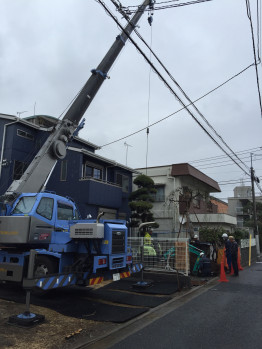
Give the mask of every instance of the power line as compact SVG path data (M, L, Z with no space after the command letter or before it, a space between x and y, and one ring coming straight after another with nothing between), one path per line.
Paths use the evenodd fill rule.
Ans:
M206 163L210 166L211 165L219 165L217 166L213 166L213 167L217 167L221 166L222 167L232 165L232 161L231 163L230 160L226 160L228 161L221 161ZM200 169L206 168L205 166L207 165L203 164L200 164L198 168L202 168ZM249 160L250 156L244 156L246 157L242 157L242 160L247 159L245 160ZM257 161L262 159L261 157L253 161ZM262 156L262 154L260 154L258 155ZM212 168L212 166L210 167ZM209 166L208 168L210 168ZM203 166L205 167L202 167Z
M221 141L242 164L247 168L249 167L244 163L242 161L229 146L224 140L217 132L214 128L196 106L194 103L178 83L172 75L167 69L158 57L152 50L142 37L135 28L135 32L141 40L147 47L150 51L150 55L152 53L167 74L179 89L180 91L184 96L192 105L197 112L205 122L211 129L215 134Z
M136 29L134 29L135 33L146 46L149 49L150 53L150 63L151 61L151 53L155 57L159 64L160 64L167 74L179 89L180 91L184 96L192 105L197 112L206 123L220 140L241 163L248 169L250 168L236 155L236 154L231 148L217 132L200 111L195 105L186 93L167 69L158 57L152 50L151 45L149 46L140 34ZM129 21L129 17L127 16L123 16L125 17L127 21ZM121 7L119 12L123 13ZM118 9L120 7L115 4ZM155 3L153 6L154 10L155 8ZM114 1L112 0L111 1L114 3Z
M228 157L225 155L220 155L218 156L211 157L195 160L190 161L190 163L192 163L206 161L217 159L220 159ZM254 147L256 148L252 148L244 150L243 150L236 152L238 155L242 154L246 154L246 153L250 154L251 151L254 152L260 151L262 148L262 147Z
M251 13L250 4L249 0L246 0L247 16L250 22L251 35L252 39L253 50L255 66L256 74L257 87L258 91L259 101L261 116L262 118L262 105L260 89L259 83L259 79L257 65L258 63L259 65L260 61L257 62L255 44L254 33L252 20Z
M257 50L258 58L259 62L261 62L260 53L260 19L261 21L260 14L262 14L258 11L261 11L261 7L262 6L260 6L259 5L259 0L257 0ZM260 4L261 5L261 1L262 0L260 0Z
M156 3L154 9L157 10L161 10L173 8L178 7L186 6L191 5L195 5L201 3L212 1L213 0L194 0L196 1L191 1L182 3L165 5L161 6L159 5L166 3L174 2L176 1L171 1ZM138 8L139 5L133 5L131 6L126 6L125 8L128 12L128 14L131 14L135 12L136 10L132 8Z
M160 72L158 70L152 63L145 54L140 48L134 40L126 33L126 34L131 42L136 48L141 55L142 55L147 62L153 69L165 85L182 105L184 110L185 108L187 112L188 112L193 119L202 129L213 141L237 166L244 172L248 175L250 174L246 172L246 170L242 168L238 162L222 147L206 129L194 115L188 108L188 107L180 98L164 78ZM125 32L125 30L119 22L113 15L107 7L103 2L102 0L98 0L98 1L104 8L109 15L116 23L121 29L121 30ZM234 156L237 156L234 154L233 152Z
M223 83L219 85L215 88L211 90L197 99L193 101L193 102L186 105L178 110L155 122L149 125L149 127L152 127L156 125L161 122L166 120L172 116L182 111L193 104L202 99L208 95L215 91L219 88L223 86L230 81L246 71L248 69L254 65L255 64L252 64L248 66L241 71L230 78ZM142 128L127 135L105 144L99 147L102 148L111 145L125 139L135 135L147 129L147 126ZM242 171L246 172L245 171L240 167ZM228 157L227 152L226 155Z
M234 152L225 142L203 115L194 104L197 100L198 101L217 89L221 87L227 83L234 78L241 74L252 66L254 65L254 63L245 68L241 71L230 78L226 81L204 95L193 102L191 100L184 91L171 74L152 50L151 48L145 41L135 28L134 30L137 35L147 47L150 51L154 56L164 69L168 75L180 90L183 94L190 102L190 103L183 108L152 124L147 126L147 128L143 128L131 134L114 141L101 146L101 148L124 139L142 131L162 121L182 110L192 105L208 125L213 131L236 157ZM110 0L117 8L120 13L124 16L127 21L129 21L128 15L125 11L119 0L118 0L119 6L115 0ZM116 18L109 12L108 12L118 25L121 27ZM149 63L152 68L151 58ZM172 2L171 0L166 2ZM130 41L135 44L132 40ZM132 7L137 7L136 5ZM140 51L141 55L143 53ZM246 167L248 165L244 164Z

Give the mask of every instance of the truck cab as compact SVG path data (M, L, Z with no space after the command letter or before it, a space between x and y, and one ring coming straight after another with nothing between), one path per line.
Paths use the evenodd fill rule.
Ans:
M80 218L77 208L73 201L68 198L61 197L53 193L44 193L25 193L20 195L15 201L11 208L9 215L1 217L0 224L0 248L15 246L19 249L22 249L24 244L29 245L35 248L51 243L55 232L68 231L69 226L68 221ZM69 242L69 233L67 237ZM64 238L62 242L66 242Z

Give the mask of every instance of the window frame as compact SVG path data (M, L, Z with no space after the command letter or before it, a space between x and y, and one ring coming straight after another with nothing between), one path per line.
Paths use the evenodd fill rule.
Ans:
M154 186L157 191L157 192L152 194L153 199L154 197L154 202L165 202L165 186L166 188L165 184L157 184ZM158 189L163 189L163 193L158 195Z
M33 141L34 141L34 139L35 137L31 134L28 132L21 129L17 129L17 136Z
M61 201L57 201L57 211L56 216L57 214L57 220L65 220L63 221L73 220L75 216L74 207L74 206L68 203ZM63 209L63 207L59 207L59 205L63 205L69 208L69 206L72 210L72 217L70 218L60 218L59 214L61 214L61 210L60 212L59 209Z
M118 172L116 172L116 185L117 183L120 187L121 186L123 192L128 193L129 193L130 185L130 183L129 176L125 174ZM126 180L127 186L124 185L124 181ZM118 181L119 176L121 177L121 181Z
M60 174L60 181L67 181L67 174L68 164L68 160L63 160L61 161ZM62 173L65 172L65 174Z
M32 195L34 196L22 196L17 202L14 208L11 213L12 215L15 214L21 214L25 215L29 214L32 210L35 204L37 198L36 195ZM27 209L22 210L19 208L18 207L23 200L23 205L25 209L27 207ZM19 211L20 212L16 212L17 208ZM29 203L30 206L26 206Z
M28 163L18 160L14 160L13 170L13 174L12 176L13 180L19 180L25 172L28 166ZM16 163L18 166L22 166L21 173L20 175L20 173L15 175L15 173Z
M103 180L103 167L99 165L86 161L83 165L83 170L82 177L85 178L92 178L98 180ZM86 169L87 167L91 169L91 175L86 175ZM100 174L100 176L97 176L96 172L97 170Z
M44 219L52 220L54 208L54 199L52 198L46 197L42 197L40 200L36 210L36 213L42 217L46 218ZM38 210L40 205L43 201L44 200L49 200L51 202L52 200L51 216L50 218L40 213L39 212Z

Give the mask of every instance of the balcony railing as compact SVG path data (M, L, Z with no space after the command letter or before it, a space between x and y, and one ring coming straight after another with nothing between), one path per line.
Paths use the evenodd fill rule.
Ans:
M120 187L122 186L116 183L110 182L102 179L96 178L89 176L85 177L81 177L80 180L81 181L95 181L97 182L106 184L118 187L118 188L122 188Z
M88 204L117 208L121 206L122 202L123 195L122 188L120 185L102 180L91 177L85 177L80 179L83 185L83 190L86 194L86 199Z
M244 212L243 211L243 207L236 207L236 213L239 214L243 214Z

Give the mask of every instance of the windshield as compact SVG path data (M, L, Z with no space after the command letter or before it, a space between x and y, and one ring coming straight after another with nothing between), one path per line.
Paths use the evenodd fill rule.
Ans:
M12 214L27 214L31 211L36 200L36 196L30 197L32 196L21 197L20 199L12 212Z

